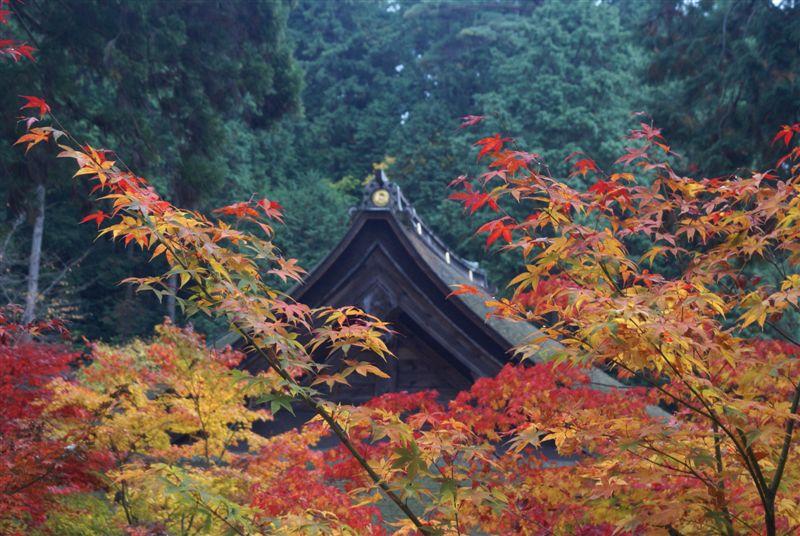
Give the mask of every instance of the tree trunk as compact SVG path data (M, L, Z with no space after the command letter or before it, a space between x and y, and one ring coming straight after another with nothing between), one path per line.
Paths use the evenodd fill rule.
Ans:
M39 279L41 263L42 243L45 213L45 186L41 183L37 185L35 192L35 207L36 213L33 228L27 280L27 288L25 308L22 319L23 325L32 322L36 317L36 305L38 300L39 286Z
M770 503L765 505L765 522L766 536L777 536L777 531L775 515L775 501L773 496L767 501Z

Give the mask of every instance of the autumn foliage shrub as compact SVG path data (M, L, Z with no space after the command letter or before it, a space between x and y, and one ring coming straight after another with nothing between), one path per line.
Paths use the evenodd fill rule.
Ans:
M434 392L386 394L348 412L347 420L351 434L362 442L361 449L374 465L384 467L384 477L419 502L428 505L426 514L437 529L446 532L507 534L514 533L609 534L615 531L614 516L601 513L613 509L618 499L598 495L577 500L590 481L582 475L597 470L609 457L621 454L618 438L606 431L605 422L616 417L648 423L645 389L634 388L628 391L600 390L592 384L586 372L566 365L542 364L532 367L508 364L496 377L478 379L472 387L448 403L439 403ZM348 489L356 490L368 484L362 472L341 447L325 452L332 477L347 482Z
M36 340L63 329L58 323L40 322L24 326L14 320L15 312L8 309L0 313L0 438L0 534L25 534L30 527L41 525L51 511L58 509L58 497L93 488L97 483L96 471L104 470L107 459L84 448L82 434L67 433L60 429L59 421L82 416L77 408L67 406L55 411L52 405L55 395L50 386L52 381L68 373L71 365L80 358L81 354L58 342Z
M325 475L323 454L313 448L322 435L321 431L290 432L274 438L263 438L252 431L253 421L272 419L271 411L250 406L279 383L273 373L254 377L235 368L243 356L238 351L209 349L199 334L167 324L158 327L156 335L151 341L135 341L123 346L94 344L87 364L68 377L53 377L48 384L47 418L56 419L58 434L81 439L74 449L86 453L79 466L88 474L83 482L63 466L52 476L65 483L64 489L50 486L36 490L41 516L21 525L47 533L66 534L92 534L100 527L113 533L158 534L291 533L334 526L355 534L383 534L380 513L372 506L355 506L353 499ZM85 466L85 459L103 459L104 465Z

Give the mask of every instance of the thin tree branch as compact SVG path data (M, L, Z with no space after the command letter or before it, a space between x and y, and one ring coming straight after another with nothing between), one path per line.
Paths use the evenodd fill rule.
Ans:
M59 283L65 278L69 271L84 260L91 252L93 248L91 247L86 250L78 257L70 261L62 269L53 279L49 284L40 294L41 298L45 296Z

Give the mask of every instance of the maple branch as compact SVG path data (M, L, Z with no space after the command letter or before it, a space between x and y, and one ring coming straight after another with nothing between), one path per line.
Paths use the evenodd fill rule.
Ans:
M757 458L750 447L742 430L737 427L736 432L742 442L740 445L732 433L719 418L716 413L706 400L689 383L686 379L669 360L659 345L656 344L648 338L644 337L657 351L662 358L694 396L705 408L707 412L707 417L721 429L732 440L735 447L746 463L748 471L753 479L765 510L766 511L770 502L774 505L774 497L770 498L766 491L767 485ZM641 330L635 321L631 320L637 328Z
M726 529L729 536L733 536L734 533L730 513L725 495L725 483L722 475L724 468L721 447L721 438L719 432L719 428L717 424L712 422L713 437L714 445L714 455L716 466L716 471L719 476L717 487L720 491L721 495L721 509L726 522Z
M307 406L323 419L353 457L362 467L371 479L398 508L408 517L423 535L433 534L431 530L421 521L405 502L400 499L370 465L368 461L360 454L345 431L318 399L301 389L297 389L295 392ZM239 334L249 346L253 348L284 381L291 385L297 385L289 373L282 367L276 356L266 352L236 321L231 319L231 325ZM153 231L165 247L172 252L174 258L184 270L190 269L187 264L164 236L159 233L157 228L147 219ZM193 273L192 277L206 298L212 303L216 301L206 287L209 282Z
M690 403L684 399L666 390L663 386L646 376L640 375L643 381L677 403L704 417L709 418L709 415L700 408ZM633 375L636 376L637 372L622 362L610 357L609 362L619 367ZM573 337L578 341L592 351L596 351L595 347L583 338L577 337Z
M247 532L238 526L230 522L227 517L219 513L210 505L197 496L197 492L190 490L186 494L196 505L209 512L214 517L221 521L233 531L240 536L248 536ZM179 476L172 474L177 478L180 484L181 480Z
M765 323L775 331L788 342L800 348L800 341L798 341L784 331L774 323L766 319Z
M672 362L668 359L660 345L657 344L646 336L646 331L631 317L630 321L639 331L640 336L651 346L655 349L666 364L689 390L695 398L704 406L707 413L699 412L702 415L704 415L726 432L733 440L733 437L717 417L716 414L706 401L689 383ZM597 260L598 264L603 272L608 282L614 289L616 295L621 295L621 289L611 276L604 262ZM692 407L682 398L675 399L688 407ZM583 238L582 232L578 229L579 235Z
M672 461L686 469L682 471L676 467L674 470L690 474L711 488L716 487L714 483L710 479L710 478L700 473L693 467L689 463L678 458L653 446L652 441L644 444L645 448L649 449L658 454Z
M18 2L10 2L9 5L11 9L17 17L17 19L23 29L37 49L42 49L37 39L29 28L24 19L33 20L21 7ZM38 70L38 65L34 62L33 64Z
M370 465L368 461L358 452L346 432L316 398L301 389L296 392L303 401L318 415L324 420L357 462L359 463L372 480L384 493L414 524L421 533L428 535L433 533L416 515L405 502L400 499ZM280 365L274 357L267 354L236 322L232 320L231 324L248 345L255 349L258 354L265 359L272 369L286 381L292 384L296 384L289 374Z
M765 511L769 510L770 496L765 492L766 484L757 461L751 448L747 446L746 437L741 446L733 433L727 429L712 410L706 403L704 399L700 398L699 400L706 410L706 412L690 404L685 400L670 393L661 387L645 378L645 380L658 390L667 395L672 399L688 408L709 419L722 430L731 440L745 464L745 467L753 480ZM627 371L632 373L635 372L622 363L615 360L610 360L616 365L620 366ZM800 386L796 393L799 404L800 402ZM593 350L594 348L582 339L581 342ZM736 429L740 436L743 437L742 431ZM771 500L774 505L774 493ZM791 435L786 438L791 441ZM684 384L688 386L684 379Z
M758 460L753 451L751 444L750 446L744 433L741 429L737 428L736 431L739 438L742 442L742 447L748 455L745 458L748 462L752 464L752 474L754 474L754 480L758 488L759 494L762 498L763 505L766 512L768 505L768 499L772 499L770 504L774 503L774 499L768 491L766 481L760 467Z
M196 394L193 394L188 397L192 400L197 415L201 430L204 449L204 456L206 460L206 463L210 463L209 444L209 436L200 406L200 396Z
M729 437L745 464L746 469L752 478L767 516L767 530L774 530L774 493L769 493L767 485L757 459L751 448L749 447L742 431L737 428L736 431L742 442L740 444L733 432L719 418L714 410L669 360L660 346L646 336L646 332L641 328L635 320L630 320L647 343L653 347L669 368L686 387L697 401L704 407L705 411L695 408L682 398L672 397L676 401L711 420L715 424ZM615 294L621 294L621 289L610 273L602 260L596 259L597 263ZM581 231L577 229L579 236L585 240ZM665 392L662 388L658 388L660 392ZM622 366L631 373L629 368Z
M774 257L774 253L772 250L768 250L762 256L766 261L772 265L781 277L782 279L786 279L787 275L785 270L777 262Z
M43 296L47 295L60 281L64 279L71 269L83 261L92 251L92 247L89 247L79 256L67 263L48 285L40 294Z
M25 217L23 213L19 213L14 219L8 232L4 238L3 243L1 248L0 246L0 267L5 261L6 253L8 249L10 241L15 233L24 221Z
M13 495L22 491L34 485L50 476L58 466L58 462L64 460L69 454L69 452L64 452L55 459L51 465L45 472L40 474L10 490L4 490L3 493L7 495Z
M796 386L790 409L790 415L786 424L783 442L775 472L769 486L770 493L774 496L777 492L781 480L789 457L791 444L796 423L794 416L797 412L800 405L800 385Z
M130 504L127 495L127 481L123 479L121 482L120 499L126 519L128 525L132 525L136 523L136 520L131 510Z
M677 403L704 417L709 418L708 414L706 413L700 408L690 403L681 397L667 391L664 387L648 377L642 375L638 375L651 387L654 388ZM636 371L619 361L611 359L611 363L636 376Z
M707 404L705 400L689 385L687 381L666 356L660 346L656 344L647 337L645 332L634 319L630 319L631 323L639 330L639 334L658 352L662 359L667 365L705 408L705 412L690 404L684 399L668 393L662 388L653 382L650 383L661 392L667 394L677 402L710 419L715 422L716 417L712 409ZM615 294L621 295L621 290L616 283L611 277L607 269L602 261L598 261L608 281L615 290ZM634 371L615 359L611 361L621 366L630 373L635 374ZM594 347L582 340L583 344L587 344L594 351Z
M757 459L751 448L748 446L746 438L741 430L737 428L736 432L742 441L741 446L732 431L728 429L702 396L693 388L668 359L661 348L648 338L644 337L650 345L654 347L662 358L694 396L703 406L707 412L699 412L708 418L715 424L731 439L735 448L745 463L745 467L753 480L766 513L774 503L774 496L770 497L767 491L767 485ZM681 403L688 406L686 400L680 399ZM637 328L641 334L641 329L636 323L632 321Z
M632 450L629 452L634 456L648 463L668 470L680 474L692 476L699 480L705 485L710 487L714 487L714 484L709 479L698 473L687 463L652 446L652 444L643 444L644 448L673 461L679 465L685 467L685 470L666 463L654 461Z
M458 493L458 487L456 486L453 493L453 497L454 519L458 536L461 536L462 532L461 531L459 517L459 509L457 497ZM450 463L450 479L454 481L455 479L455 468L454 463Z

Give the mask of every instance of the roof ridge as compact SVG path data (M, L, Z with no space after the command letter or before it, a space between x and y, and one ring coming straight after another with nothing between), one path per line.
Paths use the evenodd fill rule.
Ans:
M418 214L413 204L408 201L398 184L390 180L383 169L377 169L363 188L361 203L350 208L351 219L361 212L387 211L393 213L399 222L409 230L415 232L429 249L448 264L461 271L468 280L481 286L486 290L490 289L487 275L478 262L465 259L454 252L424 221Z

